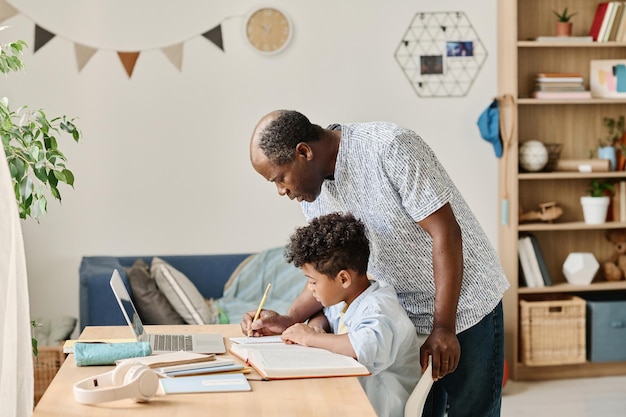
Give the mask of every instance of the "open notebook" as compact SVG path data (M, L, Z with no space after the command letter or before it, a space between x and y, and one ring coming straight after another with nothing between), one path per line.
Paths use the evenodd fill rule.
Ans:
M143 324L127 290L117 270L114 270L110 280L110 285L124 317L136 337L137 341L148 341L152 349L153 353L185 351L204 353L225 353L226 350L222 334L152 334L145 331Z
M251 366L265 379L288 379L345 376L362 376L371 374L367 368L351 357L331 352L327 350L293 344L277 343L259 343L258 339L264 338L253 338L255 343L231 343L230 352Z

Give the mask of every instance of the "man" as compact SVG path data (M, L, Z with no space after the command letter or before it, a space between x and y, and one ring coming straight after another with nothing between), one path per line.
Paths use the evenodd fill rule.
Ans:
M414 324L418 334L425 338L419 353L423 370L427 365L427 357L432 354L434 378L438 378L424 415L443 416L447 402L450 407L448 416L500 416L503 363L502 294L509 287L494 249L465 201L428 145L414 131L386 122L332 125L325 129L310 122L307 117L296 111L278 110L263 116L254 129L250 145L251 162L257 172L277 187L279 194L298 200L308 221L330 212L350 212L365 224L371 246L369 271L371 275L392 285L397 291L399 300ZM317 316L322 307L306 288L284 316L266 310L254 324L249 313L241 321L244 332L251 327L257 335L280 333L293 324Z

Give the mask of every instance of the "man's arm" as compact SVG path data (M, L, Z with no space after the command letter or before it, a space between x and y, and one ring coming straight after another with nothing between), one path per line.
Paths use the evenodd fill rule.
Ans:
M458 364L461 352L460 347L456 334L456 314L463 275L463 257L461 231L450 205L446 204L418 224L431 236L433 242L432 249L434 281L435 285L434 319L433 330L421 349L421 361L423 369L427 364L429 354L433 356L433 375L436 379L454 371Z

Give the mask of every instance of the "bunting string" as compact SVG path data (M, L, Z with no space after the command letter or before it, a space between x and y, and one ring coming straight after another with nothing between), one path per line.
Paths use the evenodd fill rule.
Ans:
M95 48L75 40L67 39L74 44L74 53L79 73L98 51L107 48ZM159 49L167 58L172 65L179 71L182 70L184 43L193 38L189 38L174 44L164 46ZM154 48L135 51L115 51L128 77L131 78L136 64L141 54ZM228 16L220 21L217 25L196 36L201 36L210 42L225 53L224 41L222 31L222 23L226 20L241 16ZM34 22L35 26L34 31L34 54L55 38L57 35ZM0 0L0 23L20 13L21 12L9 4L4 0Z

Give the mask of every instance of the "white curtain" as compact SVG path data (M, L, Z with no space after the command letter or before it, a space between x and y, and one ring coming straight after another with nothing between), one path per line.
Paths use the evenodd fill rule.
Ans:
M0 146L0 333L0 417L20 417L31 416L33 411L34 382L32 354L28 287L22 231L4 148Z

